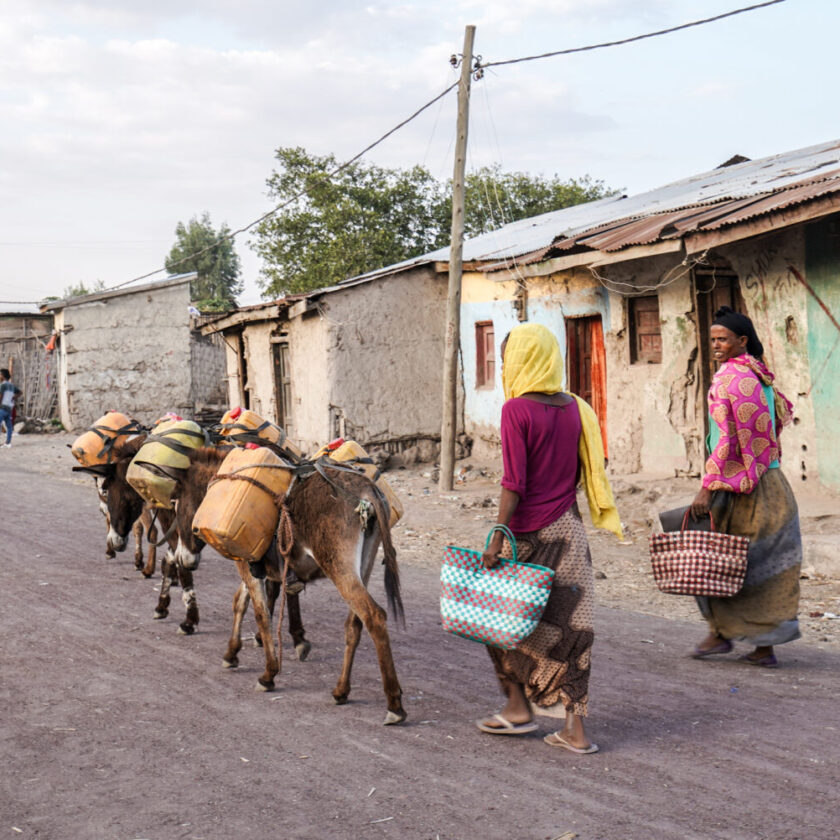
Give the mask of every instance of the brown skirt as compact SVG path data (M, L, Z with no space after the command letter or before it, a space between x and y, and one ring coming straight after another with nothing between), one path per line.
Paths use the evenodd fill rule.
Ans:
M587 715L589 673L591 650L594 639L593 625L594 609L593 574L588 542L576 503L554 522L538 531L516 534L519 560L553 569L555 574L548 603L535 631L510 652L487 647L503 690L507 695L511 683L521 685L527 698L539 711L562 703L566 710L581 715ZM502 556L510 558L510 549L506 544Z
M799 580L802 560L802 547L797 505L791 488L781 469L774 468L767 471L750 495L721 491L715 492L711 507L716 529L726 533L749 537L746 580L741 591L731 598L697 598L698 604L712 631L725 639L744 640L755 646L771 646L778 645L800 638L800 631L797 616L800 592Z

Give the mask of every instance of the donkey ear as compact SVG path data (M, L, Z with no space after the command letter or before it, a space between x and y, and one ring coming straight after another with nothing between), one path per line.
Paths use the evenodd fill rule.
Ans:
M84 472L98 477L105 478L112 476L116 466L112 463L110 464L105 464L89 466L75 466L71 468L73 472Z

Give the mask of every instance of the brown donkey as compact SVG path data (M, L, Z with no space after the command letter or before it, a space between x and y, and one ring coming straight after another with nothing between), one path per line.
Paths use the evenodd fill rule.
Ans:
M193 573L198 566L204 543L192 534L192 519L226 452L212 448L202 448L193 453L190 466L179 481L176 490L176 511L161 509L155 511L157 522L167 538L168 549L161 563L162 582L154 615L155 619L167 618L171 601L170 589L173 584L181 586L186 615L177 629L180 634L192 636L200 620L194 584ZM144 441L131 440L115 451L115 458L101 486L110 520L109 539L118 551L124 550L129 530L139 511L146 510L143 500L126 480L126 469ZM311 649L303 628L298 595L289 593L286 599L289 615L289 630L299 659L304 660ZM153 559L151 564L142 570L147 578L155 571ZM272 608L278 590L272 592ZM258 634L255 640L258 645L262 641Z
M384 581L392 616L403 617L396 554L390 536L388 504L368 477L344 469L336 470L326 467L323 472L312 472L305 477L295 477L285 497L285 504L292 529L293 542L289 554L289 565L299 580L306 582L322 577L331 579L350 609L345 624L345 650L342 670L333 693L335 703L342 704L348 700L353 660L363 625L374 641L387 702L385 725L400 723L406 719L386 625L386 614L366 589L380 541L383 547ZM249 562L234 560L243 582L234 600L234 623L224 662L234 661L241 646L240 627L249 599L253 602L255 615L264 647L266 666L257 683L264 690L272 690L279 667L272 631L272 619L266 581L253 577ZM276 551L269 551L264 558L268 582L282 583L284 564ZM282 518L278 538L282 545L284 522Z

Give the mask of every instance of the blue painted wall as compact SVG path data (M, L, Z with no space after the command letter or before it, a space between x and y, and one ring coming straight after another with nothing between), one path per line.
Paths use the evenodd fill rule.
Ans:
M471 283L473 294L465 294L461 309L461 341L465 396L465 418L467 430L475 426L490 426L498 429L504 396L502 391L500 347L509 330L520 323L511 298L495 300L480 300L481 294L475 291L477 285L480 290L486 284L488 292L485 296L490 297L492 292L499 293L499 284L485 279L481 284ZM541 323L553 331L564 353L566 346L565 318L601 315L605 333L609 324L609 297L601 288L553 281L532 281L540 286L529 294L527 305L528 323ZM476 356L475 323L490 320L494 324L496 360L496 381L494 389L476 387Z
M824 483L840 488L840 458L837 446L837 436L840 429L840 332L814 295L828 308L836 322L840 322L840 221L824 220L810 225L806 229L806 281L815 294L807 293L808 340L811 380L811 396L814 413L819 476Z

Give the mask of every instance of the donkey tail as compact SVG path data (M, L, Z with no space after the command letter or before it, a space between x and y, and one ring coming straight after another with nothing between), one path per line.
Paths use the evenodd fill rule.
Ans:
M396 553L391 537L387 503L384 497L376 490L373 494L375 498L373 504L381 537L383 551L384 579L385 590L391 615L405 628L405 619Z

